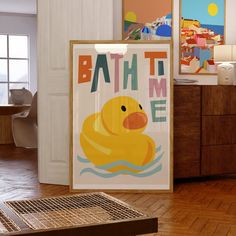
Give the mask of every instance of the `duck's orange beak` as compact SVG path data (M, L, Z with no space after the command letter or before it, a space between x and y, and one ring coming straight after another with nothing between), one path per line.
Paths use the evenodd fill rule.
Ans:
M148 119L145 113L138 112L134 112L136 113L133 113L127 116L124 121L123 124L124 127L131 130L139 129L145 127L148 121Z

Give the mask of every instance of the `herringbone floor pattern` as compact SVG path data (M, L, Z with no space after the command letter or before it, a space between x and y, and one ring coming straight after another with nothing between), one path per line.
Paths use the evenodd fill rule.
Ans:
M112 194L112 195L128 203L153 215L158 216L159 220L159 231L158 235L182 236L187 235L206 236L210 235L221 236L236 236L236 176L227 176L229 177L214 178L189 182L180 182L175 184L175 194ZM66 194L68 193L68 187L49 185L40 185L37 180L37 153L33 150L18 149L10 146L0 146L0 200L12 200L28 198L32 198Z

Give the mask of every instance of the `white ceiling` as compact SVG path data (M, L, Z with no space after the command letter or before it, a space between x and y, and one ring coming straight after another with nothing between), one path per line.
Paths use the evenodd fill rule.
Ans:
M32 14L36 14L37 10L36 9L36 0L0 0L0 12L9 13L17 13Z

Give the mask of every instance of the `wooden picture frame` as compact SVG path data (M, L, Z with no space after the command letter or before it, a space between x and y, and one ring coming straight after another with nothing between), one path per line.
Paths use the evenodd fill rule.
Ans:
M168 41L87 41L78 41L70 41L70 66L71 74L70 97L70 191L92 191L125 192L129 191L140 192L173 192L173 113L172 44Z
M174 0L168 0L164 2L161 0L141 0L137 1L129 0L122 0L122 39L125 40L168 40L172 41L173 37L173 12ZM127 18L131 18L128 23ZM150 15L152 12L153 16ZM135 4L132 6L130 5ZM129 27L129 29L126 28Z
M179 74L184 75L217 75L217 70L215 62L214 64L213 46L213 40L215 45L225 44L226 32L226 0L217 0L213 2L204 0L197 1L193 0L180 0L180 6L179 29ZM183 39L182 34L182 28L188 30L191 26L183 28L183 23L182 19L183 15L183 5L187 10L186 2L194 9L194 13L199 12L199 10L193 6L193 2L200 4L205 4L206 9L205 14L211 16L219 15L219 21L224 21L224 25L214 25L206 24L207 22L203 24L195 17L186 17L185 21L195 21L198 25L194 25L196 28L194 36L190 36L189 42L187 44L187 40L182 44ZM213 32L217 33L215 37L220 37L219 42L210 35ZM204 36L194 37L197 35L197 29ZM204 29L207 31L209 31L209 37L205 36L207 32L202 33ZM222 4L218 6L223 6L223 10L216 5L220 3ZM182 55L183 48L187 49L183 53L186 55ZM191 45L189 48L188 44L191 43ZM200 11L202 15L204 11ZM206 19L207 21L207 16L204 16ZM186 44L188 46L181 46ZM188 24L188 22L185 23Z

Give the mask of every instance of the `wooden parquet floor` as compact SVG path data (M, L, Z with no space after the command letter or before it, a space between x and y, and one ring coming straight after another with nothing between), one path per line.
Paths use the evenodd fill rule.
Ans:
M112 195L142 210L159 218L159 233L154 235L182 236L187 235L206 236L210 235L221 236L236 236L236 176L212 178L202 180L175 183L175 192L172 194L125 194L121 193ZM49 185L39 184L37 178L37 154L35 150L31 150L16 148L9 146L0 146L0 200L11 200L41 197L68 194L68 187L62 186Z

